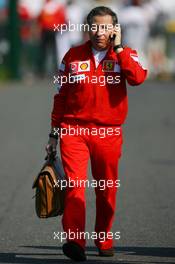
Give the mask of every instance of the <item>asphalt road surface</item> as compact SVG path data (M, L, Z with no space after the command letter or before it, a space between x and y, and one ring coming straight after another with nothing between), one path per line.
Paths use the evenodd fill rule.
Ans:
M87 240L87 253L88 263L121 263L134 264L175 263L175 87L173 82L148 82L139 87L128 87L129 97L129 113L127 121L123 127L124 135L123 155L120 161L119 176L121 184L117 196L117 207L115 221L113 227L113 232L120 232L120 240L115 240L116 256L111 258L102 258L98 256L92 239ZM50 124L50 114L52 106L52 97L56 90L52 81L44 81L40 82L35 81L31 82L0 84L0 169L0 263L42 264L47 263L70 263L69 259L62 254L61 243L60 239L54 239L54 232L62 232L61 217L40 220L35 214L32 185L34 178L43 163L45 155L45 145L48 139ZM95 213L95 198L93 189L88 189L86 193L87 201L87 216L86 231L92 232L94 227ZM91 179L91 173L89 168L89 179Z

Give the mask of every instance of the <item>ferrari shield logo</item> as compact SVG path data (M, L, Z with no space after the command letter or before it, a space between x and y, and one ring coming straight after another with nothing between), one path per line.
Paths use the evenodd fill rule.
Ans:
M109 72L113 72L114 70L115 65L115 61L109 60L104 60L103 63L103 69L104 73L105 71Z

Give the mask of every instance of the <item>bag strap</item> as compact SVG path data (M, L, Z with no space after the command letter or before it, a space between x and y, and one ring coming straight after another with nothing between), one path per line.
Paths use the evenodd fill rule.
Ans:
M40 176L42 175L44 176L43 172L42 172L46 166L48 166L52 167L53 171L54 170L56 176L58 172L54 162L55 162L55 161L57 157L55 154L55 153L52 152L51 155L47 155L45 158L46 161L42 167L36 178L33 183L32 188L32 189L36 188L37 183ZM59 171L60 174L63 174L62 171Z

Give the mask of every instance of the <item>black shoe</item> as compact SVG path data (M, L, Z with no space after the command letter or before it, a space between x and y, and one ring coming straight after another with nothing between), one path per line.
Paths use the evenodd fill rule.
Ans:
M99 256L106 257L110 257L114 256L115 251L113 247L112 247L108 249L103 249L103 250L98 248L99 254Z
M75 261L85 261L86 259L85 250L77 243L73 241L71 241L66 243L62 246L63 252L66 256Z

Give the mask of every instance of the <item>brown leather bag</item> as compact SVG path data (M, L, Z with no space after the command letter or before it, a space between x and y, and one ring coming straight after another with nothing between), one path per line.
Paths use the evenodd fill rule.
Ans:
M33 183L32 188L36 188L36 193L34 197L32 198L35 198L35 209L36 213L39 218L45 218L57 216L63 214L64 207L64 203L65 189L61 189L59 186L59 181L64 180L65 180L65 176L62 167L60 159L57 156L56 158L52 158L47 160L44 164L41 170L36 178Z

